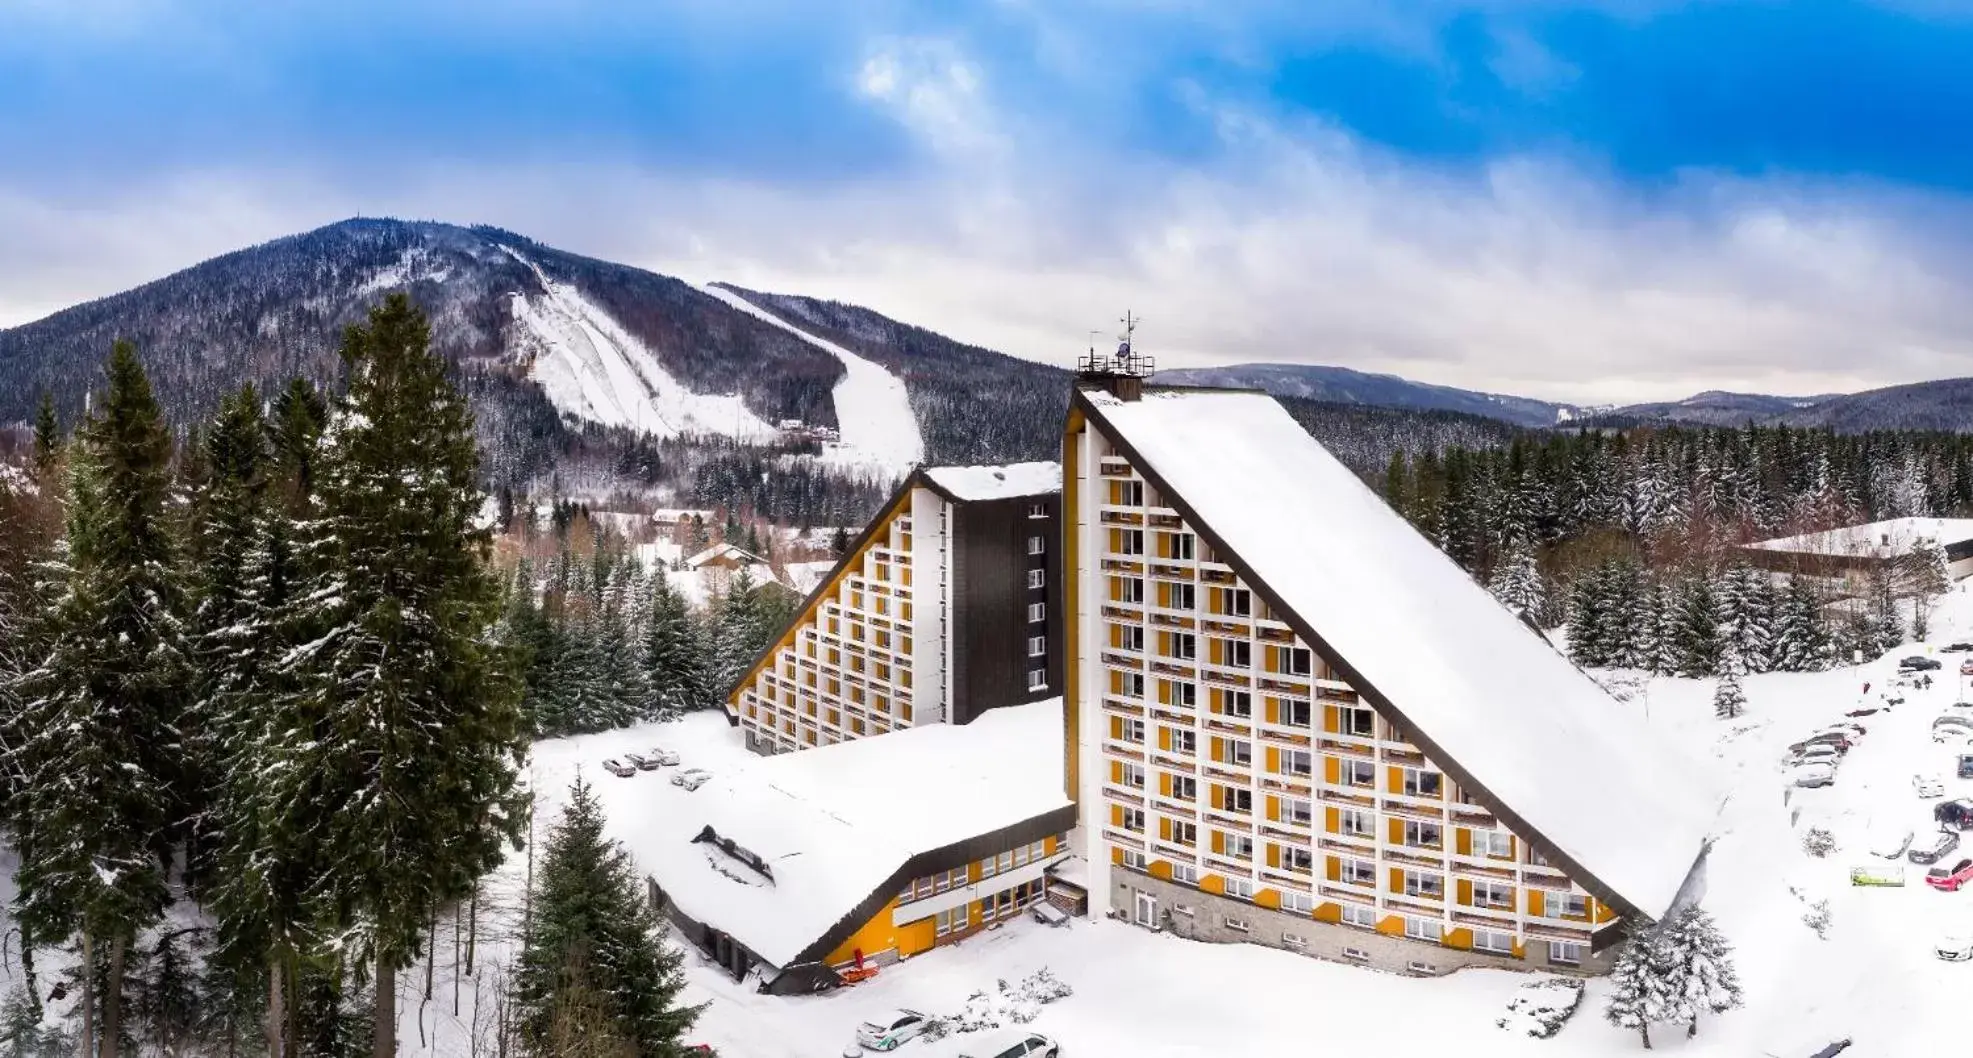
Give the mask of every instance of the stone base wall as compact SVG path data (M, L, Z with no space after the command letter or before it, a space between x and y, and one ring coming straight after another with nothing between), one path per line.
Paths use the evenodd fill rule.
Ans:
M1306 915L1271 909L1136 872L1118 869L1108 903L1114 917L1134 922L1135 892L1144 892L1157 899L1162 929L1182 937L1206 942L1259 944L1327 960L1417 976L1436 976L1471 967L1550 972L1578 976L1606 974L1614 964L1617 948L1586 957L1580 966L1548 962L1546 941L1527 942L1525 958L1454 948L1351 926L1321 922ZM1246 930L1227 926L1227 917L1246 923ZM1285 933L1301 938L1300 946L1286 942ZM1344 954L1346 948L1365 953L1367 959ZM1191 915L1176 911L1179 905L1190 909Z

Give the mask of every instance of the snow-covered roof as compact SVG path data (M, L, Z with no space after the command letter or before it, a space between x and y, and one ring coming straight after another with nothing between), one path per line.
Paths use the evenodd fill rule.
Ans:
M994 500L1055 493L1060 491L1062 478L1060 463L1053 462L1029 462L999 466L925 467L923 472L937 488L962 501Z
M1306 433L1273 398L1258 392L1147 389L1140 401L1126 402L1101 391L1080 394L1092 418L1135 456L1140 466L1249 579L1273 592L1300 630L1347 672L1358 689L1508 824L1576 870L1576 880L1598 896L1656 919L1671 906L1709 835L1720 801L1695 766L1521 622Z
M792 590L805 596L810 593L832 573L838 564L838 560L831 559L788 563L784 567L788 585Z
M933 724L757 760L706 785L661 811L618 828L632 856L685 915L719 929L774 966L787 967L867 898L880 891L912 857L1031 820L1070 805L1063 784L1062 702L1060 698L991 710L968 725ZM765 862L771 880L696 837L707 827Z
M710 561L723 558L736 558L747 564L766 565L765 559L731 543L721 542L712 545L686 559L687 565L693 568L700 567Z
M1827 556L1888 558L1907 553L1919 542L1930 542L1942 547L1973 541L1973 519L1955 519L1920 517L1905 517L1750 543L1748 547L1766 550Z

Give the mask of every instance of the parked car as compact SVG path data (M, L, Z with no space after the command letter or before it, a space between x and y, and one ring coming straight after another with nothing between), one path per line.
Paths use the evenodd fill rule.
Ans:
M1963 858L1948 867L1944 865L1936 866L1927 872L1926 884L1941 891L1955 892L1973 878L1973 858Z
M1962 663L1960 669L1960 675L1963 677L1973 676L1973 659Z
M1973 934L1955 932L1942 935L1936 943L1935 952L1939 958L1948 961L1965 961L1973 958Z
M923 1013L900 1007L861 1024L856 1029L857 1042L862 1048L878 1051L891 1050L917 1037L924 1029L928 1020Z
M1839 733L1847 735L1853 742L1859 740L1867 733L1868 729L1865 725L1853 722L1837 722L1826 725L1817 730L1816 734L1833 733Z
M1056 1058L1060 1053L1060 1046L1047 1036L1024 1030L1016 1030L992 1033L959 1051L959 1058Z
M1789 746L1790 751L1798 755L1827 747L1840 754L1848 751L1854 744L1848 737L1840 733L1829 733L1814 736Z
M674 774L671 780L672 784L680 786L688 791L696 790L713 776L709 771L694 768L683 770Z
M1973 830L1973 800L1961 798L1940 803L1934 807L1934 819L1943 826L1959 831Z
M659 766L656 760L637 753L625 753L624 760L636 768L643 771L656 770Z
M675 752L667 750L661 747L652 747L645 756L649 759L654 760L660 766L677 766L680 762L679 755Z
M1913 788L1918 797L1927 799L1943 796L1944 788L1940 779L1934 775L1918 774L1913 776Z
M1871 854L1885 859L1896 860L1901 859L1912 843L1914 832L1910 826L1901 824L1883 823L1874 825L1871 830L1869 850Z
M1816 745L1807 747L1795 753L1787 762L1790 766L1813 763L1833 766L1841 759L1841 751L1826 745Z
M1789 769L1789 780L1793 786L1805 788L1818 788L1832 785L1835 778L1835 770L1832 764L1817 762L1804 762L1796 764Z
M1927 657L1914 655L1901 659L1899 663L1899 668L1908 671L1922 671L1937 670L1942 668L1942 664L1937 660Z
M1880 710L1875 707L1865 707L1849 711L1844 715L1854 718L1871 716L1877 714Z
M634 766L614 758L602 762L604 769L619 777L627 777L634 776L638 769Z
M1907 859L1912 863L1926 865L1935 863L1956 850L1959 844L1958 834L1948 830L1941 830L1929 838L1921 838L1915 841L1912 848L1907 852Z
M1973 643L1963 642L1956 642L1941 648L1941 652L1973 652Z
M1973 733L1973 719L1951 716L1944 716L1934 721L1931 729L1933 741L1942 743L1966 738Z

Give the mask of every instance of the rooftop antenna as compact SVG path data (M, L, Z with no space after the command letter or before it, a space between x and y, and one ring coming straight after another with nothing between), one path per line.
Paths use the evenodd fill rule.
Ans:
M1127 365L1132 357L1132 343L1135 327L1143 321L1128 310L1121 321L1124 327L1117 353L1119 361Z
M1138 355L1133 348L1135 328L1144 321L1128 310L1120 321L1124 326L1113 355L1106 356L1096 353L1094 343L1096 331L1090 331L1091 341L1089 353L1078 363L1078 373L1082 384L1107 391L1122 400L1133 401L1140 399L1145 379L1155 373L1155 364L1150 358Z

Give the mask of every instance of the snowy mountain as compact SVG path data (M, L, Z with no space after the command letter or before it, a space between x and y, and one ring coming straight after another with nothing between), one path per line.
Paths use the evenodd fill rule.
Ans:
M1485 393L1412 381L1393 375L1367 373L1337 366L1253 363L1219 368L1177 369L1160 372L1156 381L1174 384L1262 389L1274 395L1331 402L1417 410L1461 412L1505 421L1526 427L1543 427L1577 418L1584 412L1580 406L1498 394Z

